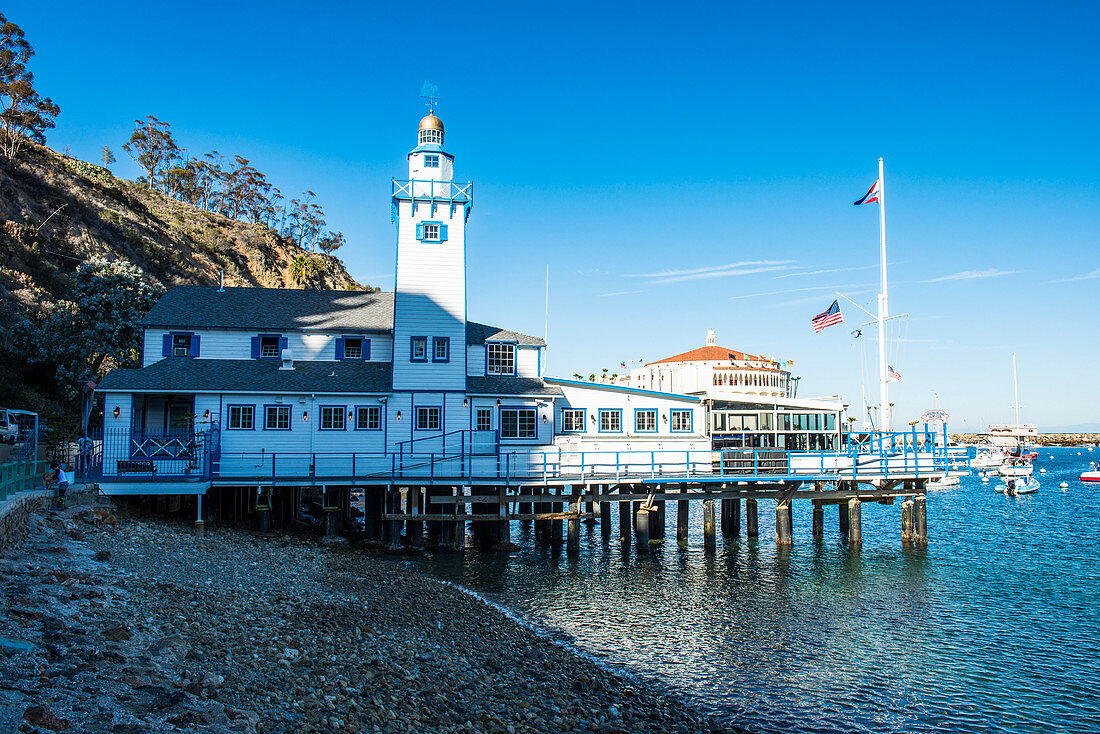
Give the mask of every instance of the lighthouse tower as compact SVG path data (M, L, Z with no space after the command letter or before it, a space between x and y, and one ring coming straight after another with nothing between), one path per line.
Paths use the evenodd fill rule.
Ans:
M466 391L466 306L465 227L472 204L472 183L453 181L453 156L444 149L444 125L432 110L419 123L417 145L408 155L408 180L393 179L391 215L397 229L397 249L394 305L393 392L409 391L408 415L415 418L422 400L440 408L438 424L440 431L468 426L468 418L450 410L453 391ZM392 411L405 401L395 394ZM437 426L433 412L431 420L420 425Z

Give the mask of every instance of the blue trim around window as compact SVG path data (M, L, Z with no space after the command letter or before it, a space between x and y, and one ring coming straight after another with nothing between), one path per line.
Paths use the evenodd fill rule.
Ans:
M226 407L226 430L255 430L256 423L255 416L255 404L228 404ZM252 419L250 428L233 427L230 418L233 408L247 408L251 411Z
M649 408L645 409L634 409L634 420L635 424L634 429L634 433L656 433L658 429L657 428L658 412L656 409ZM643 430L638 428L638 417L640 413L652 413L654 418L653 423L653 430Z
M560 414L559 413L560 419L559 432L563 434L568 434L585 433L587 424L587 409L583 408L562 408ZM564 426L564 412L568 410L572 412L580 412L582 415L581 426L583 427L579 430L569 429L567 430Z
M436 168L440 167L440 156L437 154L426 154L423 159L425 168L431 167L432 168Z
M450 362L450 341L449 337L432 337L432 348L431 361L443 363ZM444 348L445 356L441 358L438 358L438 349L441 344Z
M494 408L486 406L476 406L473 412L473 416L474 420L473 427L475 431L492 430L493 421L492 417ZM477 420L481 414L487 414L489 424L488 428L479 428Z
M448 226L440 221L429 220L417 223L416 228L416 237L418 241L426 243L441 243L447 241L448 237ZM425 225L434 225L438 227L438 236L433 238L425 237Z
M282 404L265 404L263 407L263 421L264 423L263 430L278 431L287 431L292 430L293 418L290 405ZM267 422L268 409L277 408L286 409L287 413L287 428L276 428L268 427Z
M347 409L347 405L320 405L318 408L318 431L338 431L347 430L347 417L345 412ZM331 427L327 428L323 427L323 418L325 409L338 409L343 422L340 428Z
M354 408L354 415L353 430L372 431L382 431L382 419L383 413L381 405L356 405ZM377 411L377 427L373 428L359 428L359 410L373 411ZM370 421L368 413L368 426Z
M693 427L694 411L689 409L674 409L670 411L669 419L670 421L670 433L689 433L693 432ZM677 429L673 428L672 419L672 413L688 413L688 428L684 429Z
M518 351L519 347L518 342L486 341L484 345L485 376L516 376L518 369ZM490 373L488 369L488 353L490 344L497 345L509 345L513 347L513 353L512 372L508 373Z
M597 433L622 433L622 417L623 409L599 409L597 415ZM610 413L618 413L619 419L619 429L617 430L608 429L606 430L602 428L602 416L605 412Z
M177 356L183 358L194 358L199 356L200 336L193 332L171 331L167 334L163 335L162 350L162 357ZM174 342L176 337L188 337L188 354L184 355L174 355Z
M410 336L410 362L424 363L428 362L428 351L429 341L427 336ZM417 340L423 340L424 344L424 356L421 358L415 358L415 344Z
M539 440L539 409L537 405L502 405L497 410L498 429L498 434L500 441L531 443L537 443ZM503 423L502 414L506 411L529 411L534 413L535 421L535 427L534 436L530 437L507 437L503 435ZM517 429L518 427L518 415L517 417Z
M417 405L413 407L413 431L438 432L442 430L443 422L443 410L441 405ZM420 428L419 413L422 410L436 410L438 413L438 425L434 428L429 427L425 428Z

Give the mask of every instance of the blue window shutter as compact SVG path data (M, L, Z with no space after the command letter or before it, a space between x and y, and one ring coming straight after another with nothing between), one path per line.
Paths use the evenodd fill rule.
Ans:
M162 356L171 356L172 350L172 334L164 334L162 342Z
M344 339L341 337L337 337L335 344L335 359L340 360L344 359L345 352L344 347Z
M440 224L440 241L446 241L448 238L448 225L444 224Z
M416 238L422 241L424 237L424 228L422 223L418 223L416 227Z
M280 358L282 355L282 351L288 348L288 337L283 336L279 338Z
M258 359L260 356L260 337L256 336L251 338L251 359Z
M191 337L191 352L190 357L200 357L200 336L192 334Z
M370 360L370 339L365 338L363 339L362 354L362 360Z

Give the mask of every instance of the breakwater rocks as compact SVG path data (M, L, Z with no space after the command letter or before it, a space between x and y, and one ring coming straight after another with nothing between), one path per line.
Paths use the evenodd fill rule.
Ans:
M1053 433L1049 434L1040 434L1035 441L1037 445L1046 446L1091 446L1100 445L1100 433L1068 433L1062 434ZM971 444L988 443L988 434L949 434L949 440L956 443L965 444Z
M0 555L0 731L143 732L565 732L696 732L727 731L642 683L619 677L547 641L473 597L364 550L326 546L310 538L254 536L245 532L208 529L206 538L194 538L186 528L151 521L117 520L108 507L33 514L25 543Z

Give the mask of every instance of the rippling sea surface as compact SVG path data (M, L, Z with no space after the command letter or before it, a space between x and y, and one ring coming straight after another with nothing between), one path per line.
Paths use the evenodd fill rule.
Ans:
M611 544L602 544L599 527L583 525L580 558L535 546L530 524L514 523L511 534L524 550L511 554L477 552L431 555L414 561L422 570L472 590L611 667L649 681L721 719L763 732L1100 731L1100 487L1079 483L1079 473L1100 456L1100 449L1042 449L1035 473L1043 485L1037 494L1009 499L975 477L928 495L929 545L924 549L903 548L900 533L900 504L863 503L863 548L853 551L838 531L836 507L826 507L824 540L812 539L810 503L795 503L793 549L779 552L774 541L774 502L759 502L760 540L739 539L719 542L718 555L707 558L702 549L702 505L693 501L689 547L682 549L675 543L675 503L668 503L665 542L644 559L619 547L616 516Z

